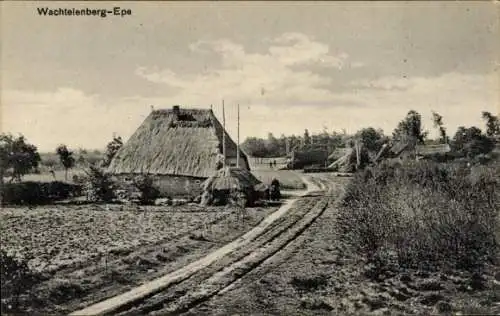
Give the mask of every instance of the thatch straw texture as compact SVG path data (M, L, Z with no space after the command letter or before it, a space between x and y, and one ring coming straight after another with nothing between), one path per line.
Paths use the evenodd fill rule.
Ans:
M345 148L344 155L329 165L328 168L335 168L339 170L340 171L350 170L351 168L350 164L352 159L351 158L353 154L355 154L354 148ZM345 171L348 172L350 171Z
M139 174L143 173L169 175L176 175L208 178L215 173L218 156L222 151L223 128L211 110L197 109L180 109L176 110L157 110L152 112L121 149L116 154L108 168L109 172L115 174ZM226 132L226 157L236 157L236 145ZM248 166L247 156L240 152L240 158L245 162L243 166Z
M328 159L332 160L336 160L350 153L351 149L352 148L336 148L328 157Z
M256 186L261 183L251 172L245 169L239 168L230 167L226 167L217 171L215 175L206 180L203 184L204 189L209 191L214 190L248 190L253 191Z

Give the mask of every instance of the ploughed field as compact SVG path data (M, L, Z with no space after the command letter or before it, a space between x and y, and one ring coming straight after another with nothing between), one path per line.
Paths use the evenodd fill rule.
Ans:
M31 291L26 291L19 296L19 311L30 313L66 313L89 303L96 302L179 268L238 237L256 225L277 208L248 208L244 210L230 207L201 207L194 205L160 207L148 206L96 205L55 205L30 208L4 208L0 214L0 229L2 233L1 249L21 259L26 259L30 268L37 273L37 282ZM2 311L11 311L17 298L12 294L16 291L6 291L2 290Z

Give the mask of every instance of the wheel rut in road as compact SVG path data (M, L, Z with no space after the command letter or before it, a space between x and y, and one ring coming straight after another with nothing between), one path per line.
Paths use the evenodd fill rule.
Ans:
M310 184L309 188L316 186L315 190L311 190L290 204L286 216L279 216L269 223L250 240L227 252L215 257L205 265L195 266L196 262L191 264L192 271L181 269L171 274L169 279L161 289L158 284L153 284L159 290L146 292L148 289L143 285L142 293L136 290L135 297L131 295L127 297L128 293L97 304L81 311L75 312L71 315L112 314L126 315L149 314L180 314L207 300L230 287L242 279L246 275L277 254L290 244L308 228L326 209L331 198L327 197L332 188L328 180L315 176L309 176L306 181Z

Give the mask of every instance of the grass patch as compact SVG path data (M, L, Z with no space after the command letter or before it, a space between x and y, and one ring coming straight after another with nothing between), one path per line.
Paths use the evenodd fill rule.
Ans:
M306 185L302 180L295 172L288 170L253 170L252 173L261 181L266 184L270 185L271 181L275 178L279 181L282 190L301 190L306 189Z

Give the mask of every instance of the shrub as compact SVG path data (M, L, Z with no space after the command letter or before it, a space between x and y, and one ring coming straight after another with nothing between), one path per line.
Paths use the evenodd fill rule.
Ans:
M100 201L105 202L109 202L115 198L115 187L114 183L111 179L111 176L99 168L94 166L89 166L90 170L88 174L87 178L85 182L85 188L88 201L96 202Z
M154 187L153 183L153 179L148 175L142 175L134 178L134 185L140 192L140 203L145 205L149 205L154 204L154 201L161 195L158 189Z
M8 204L24 204L33 205L50 203L57 200L66 199L72 196L77 196L81 194L82 186L58 181L48 182L40 182L26 181L28 182L14 183L8 183L3 185L3 203Z
M297 276L293 277L290 283L293 287L302 292L312 292L325 287L328 283L328 276L324 275L318 275L316 276Z
M498 242L495 238L495 231L499 229L498 225L499 181L492 173L492 168L483 166L471 169L463 166L422 161L405 163L404 165L387 163L356 174L349 186L343 202L344 211L339 216L345 235L363 253L371 260L380 257L382 249L385 253L396 252L398 264L403 266L430 269L439 268L444 266L470 270L480 269L484 263L495 260L498 249Z
M0 249L0 270L1 292L2 301L1 302L1 312L6 313L14 311L18 309L19 301L19 296L33 287L40 279L40 275L30 270L27 264L27 260L20 260L16 259L12 256L8 255L6 251Z

